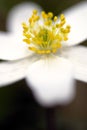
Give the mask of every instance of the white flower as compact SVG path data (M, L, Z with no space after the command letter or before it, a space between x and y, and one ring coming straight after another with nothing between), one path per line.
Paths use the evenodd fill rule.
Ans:
M27 3L19 5L12 10L8 18L7 26L8 28L9 33L1 32L0 33L0 59L2 59L7 60L7 61L0 63L0 86L2 87L9 84L13 83L24 78L25 78L29 87L32 91L36 99L41 105L46 106L51 106L57 104L66 104L68 103L74 98L75 94L75 84L74 79L80 80L86 82L87 82L87 57L86 59L87 52L87 48L77 44L87 40L87 15L86 17L87 11L87 2L85 1L84 1L64 12L65 15L68 22L71 26L71 31L69 36L69 40L67 42L67 46L63 45L63 48L58 51L57 56L39 56L31 51L27 48L26 44L22 43L21 24L21 22L26 21L25 16L30 18L31 11L35 8L39 10L41 10L39 6L36 5L31 3Z

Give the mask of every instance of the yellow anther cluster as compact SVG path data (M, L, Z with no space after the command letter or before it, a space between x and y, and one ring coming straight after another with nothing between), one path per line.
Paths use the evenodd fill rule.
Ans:
M24 23L22 24L23 28L23 36L26 37L22 40L28 44L28 48L32 51L39 54L46 54L55 53L59 50L58 49L62 47L62 42L68 40L68 35L70 31L70 27L69 25L65 25L66 21L65 16L62 14L61 14L59 19L57 16L53 16L53 13L51 12L45 13L47 12L43 11L41 13L41 19L40 18L39 14L38 16L38 12L37 10L33 10L32 15L29 19L28 24ZM40 21L41 20L42 20L42 22Z

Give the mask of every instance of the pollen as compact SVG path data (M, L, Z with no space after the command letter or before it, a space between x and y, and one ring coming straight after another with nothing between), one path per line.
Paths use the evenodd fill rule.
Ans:
M67 41L68 39L68 35L70 32L70 25L66 25L66 19L64 15L65 14L61 14L59 18L56 16L51 12L46 13L45 11L42 11L40 16L39 17L38 12L37 10L33 10L32 14L28 21L28 24L24 23L22 23L23 31L23 36L24 36L23 40L27 45L29 50L34 52L35 53L42 55L46 54L47 55L51 54L52 53L56 53L58 51L62 48L62 45L63 41ZM43 20L42 21L42 22L39 21Z

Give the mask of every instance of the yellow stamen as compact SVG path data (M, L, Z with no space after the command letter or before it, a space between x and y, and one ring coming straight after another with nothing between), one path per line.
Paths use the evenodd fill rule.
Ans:
M62 42L68 40L68 35L70 31L70 25L65 25L66 21L64 14L62 14L61 13L60 18L59 20L57 16L53 16L53 13L51 12L45 13L47 12L43 11L41 13L42 20L42 24L39 23L40 16L38 16L38 12L37 10L33 10L32 16L29 19L28 24L24 23L22 23L23 29L23 36L26 37L22 40L28 44L29 51L30 50L38 54L42 54L41 55L45 54L47 55L52 53L56 53L62 46Z
M22 40L28 44L30 44L30 40L28 39L24 39Z
M37 10L33 10L33 14L37 15L35 14L37 14Z
M56 15L54 18L54 22L55 22L59 19L58 18Z
M63 21L65 18L64 14L61 14L60 16L60 20Z
M53 17L53 13L52 12L48 12L48 18L52 18Z

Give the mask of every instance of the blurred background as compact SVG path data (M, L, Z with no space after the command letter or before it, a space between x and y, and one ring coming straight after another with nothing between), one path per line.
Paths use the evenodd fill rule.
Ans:
M24 80L17 82L14 84L1 88L0 89L0 130L10 129L13 130L47 130L47 108L44 108L39 105L35 100L31 92L27 86L25 80ZM76 81L76 96L74 100L69 104L65 106L56 106L55 108L51 108L55 110L55 118L56 126L58 130L87 130L87 84L79 81ZM32 1L35 2L41 6L42 6L45 11L51 11L56 15L58 15L62 11L67 8L78 3L83 0L38 0L31 0ZM26 1L24 0L0 0L0 31L6 31L6 20L8 13L13 6L19 3L24 2ZM86 46L87 42L85 42L81 45ZM29 0L27 0L27 1L31 1Z

